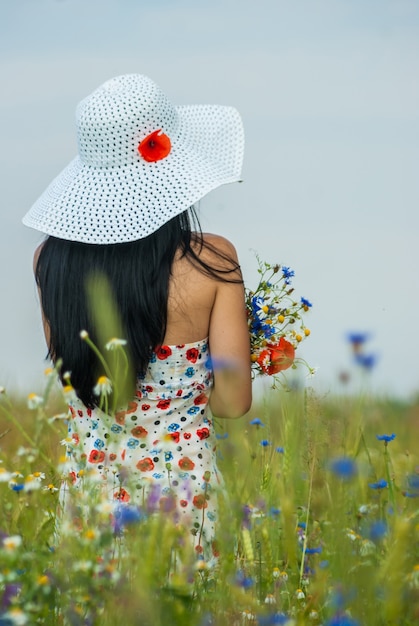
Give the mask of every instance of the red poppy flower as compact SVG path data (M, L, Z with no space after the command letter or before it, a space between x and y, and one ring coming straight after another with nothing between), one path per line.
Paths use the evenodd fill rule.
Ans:
M277 344L267 344L266 349L262 351L257 360L263 371L269 375L275 374L292 366L295 356L295 349L293 345L284 338L282 336Z
M155 353L158 359L160 360L164 360L171 356L172 355L172 351L170 347L168 346L158 346L160 347L156 348Z
M201 429L199 429L196 431L199 438L201 440L208 438L210 435L209 429L205 427Z
M195 364L199 356L199 350L196 348L191 348L186 351L186 356L187 360Z
M193 504L196 508L201 509L207 508L207 502L206 498L204 494L199 494L194 496L193 500Z
M152 459L148 457L148 458L141 459L136 465L136 466L140 471L145 472L150 471L154 469L154 463Z
M182 457L178 462L179 467L183 470L193 470L195 466L195 463L188 457Z
M142 140L138 147L138 150L141 156L148 162L155 162L166 158L170 152L171 148L171 143L170 138L159 129L154 131Z
M118 500L122 502L129 502L130 500L130 496L128 492L124 489L122 488L121 487L119 491L114 493L114 499Z
M147 436L148 432L145 428L139 425L137 426L135 426L131 431L131 433L134 437L139 438L144 438Z
M105 457L105 452L103 451L96 450L92 450L89 455L88 462L93 463L99 463L104 461Z
M194 399L194 405L200 405L207 404L208 400L208 398L206 394L204 393L202 393Z
M169 399L162 399L161 401L160 399L156 406L158 409L165 410L169 408L171 400Z

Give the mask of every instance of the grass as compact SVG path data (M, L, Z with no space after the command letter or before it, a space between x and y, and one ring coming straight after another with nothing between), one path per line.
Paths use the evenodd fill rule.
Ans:
M13 402L3 392L0 407L0 624L115 624L122 620L125 624L203 626L270 624L342 626L412 626L419 622L419 407L417 403L369 397L319 397L309 390L267 392L249 415L237 421L217 421L219 464L226 483L225 497L221 498L218 544L219 557L212 562L197 561L184 530L173 523L169 515L134 515L121 521L125 529L121 536L115 536L108 507L97 499L93 483L80 498L80 517L77 532L64 532L59 542L54 529L63 449L59 442L67 435L63 419L51 417L62 414L66 407L60 395L48 389L42 401L33 397L33 411L16 398Z

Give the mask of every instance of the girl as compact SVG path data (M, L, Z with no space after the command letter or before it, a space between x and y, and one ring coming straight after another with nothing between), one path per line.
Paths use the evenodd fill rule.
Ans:
M75 393L70 402L69 441L68 449L70 482L77 487L86 469L96 468L105 497L111 502L144 505L152 496L162 510L169 509L190 529L197 552L208 552L213 539L217 512L215 492L222 482L215 459L215 438L212 417L237 418L249 410L251 402L250 352L243 283L234 245L219 235L202 234L192 206L213 188L240 179L244 143L241 119L235 108L220 106L173 106L153 81L142 75L123 75L107 81L79 104L76 111L79 154L56 178L24 218L24 223L48 235L36 252L34 262L36 280L39 290L48 352L53 361L62 360L61 379L72 384ZM87 287L99 279L106 278L125 336L108 340L107 349L119 350L124 342L134 373L132 398L116 411L104 411L101 400L115 391L101 369L100 359L79 334L101 344L97 320L89 300Z

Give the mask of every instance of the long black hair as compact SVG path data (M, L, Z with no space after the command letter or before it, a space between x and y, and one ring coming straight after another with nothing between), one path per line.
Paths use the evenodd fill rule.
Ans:
M92 408L98 405L98 399L93 390L99 374L103 373L97 356L79 336L81 330L86 330L94 342L99 342L88 300L85 283L93 276L101 275L106 278L116 305L128 345L128 352L135 371L135 377L145 373L153 350L163 342L166 330L169 282L173 260L178 250L206 275L226 282L241 282L237 275L239 267L235 261L215 250L203 237L196 214L193 208L173 218L148 237L127 243L111 244L90 244L68 241L49 236L42 246L35 270L36 281L39 288L43 314L49 328L48 355L53 362L62 359L61 379L66 372L71 372L71 382L78 396L86 406ZM203 247L209 247L223 262L218 270L201 259L200 253Z

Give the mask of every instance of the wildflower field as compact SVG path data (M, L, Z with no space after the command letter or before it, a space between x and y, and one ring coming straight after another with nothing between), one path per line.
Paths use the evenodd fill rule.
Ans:
M0 400L0 624L117 624L224 626L269 624L346 626L413 625L419 623L419 443L419 404L368 397L319 397L310 390L267 390L250 414L238 420L217 420L219 465L225 478L225 494L220 500L218 541L211 561L203 561L193 551L190 541L169 510L150 514L148 507L122 507L117 517L87 489L80 497L80 510L89 510L88 516L81 515L77 529L57 537L55 521L66 433L66 407L49 373L44 395L30 394L29 403L10 398L3 389Z

